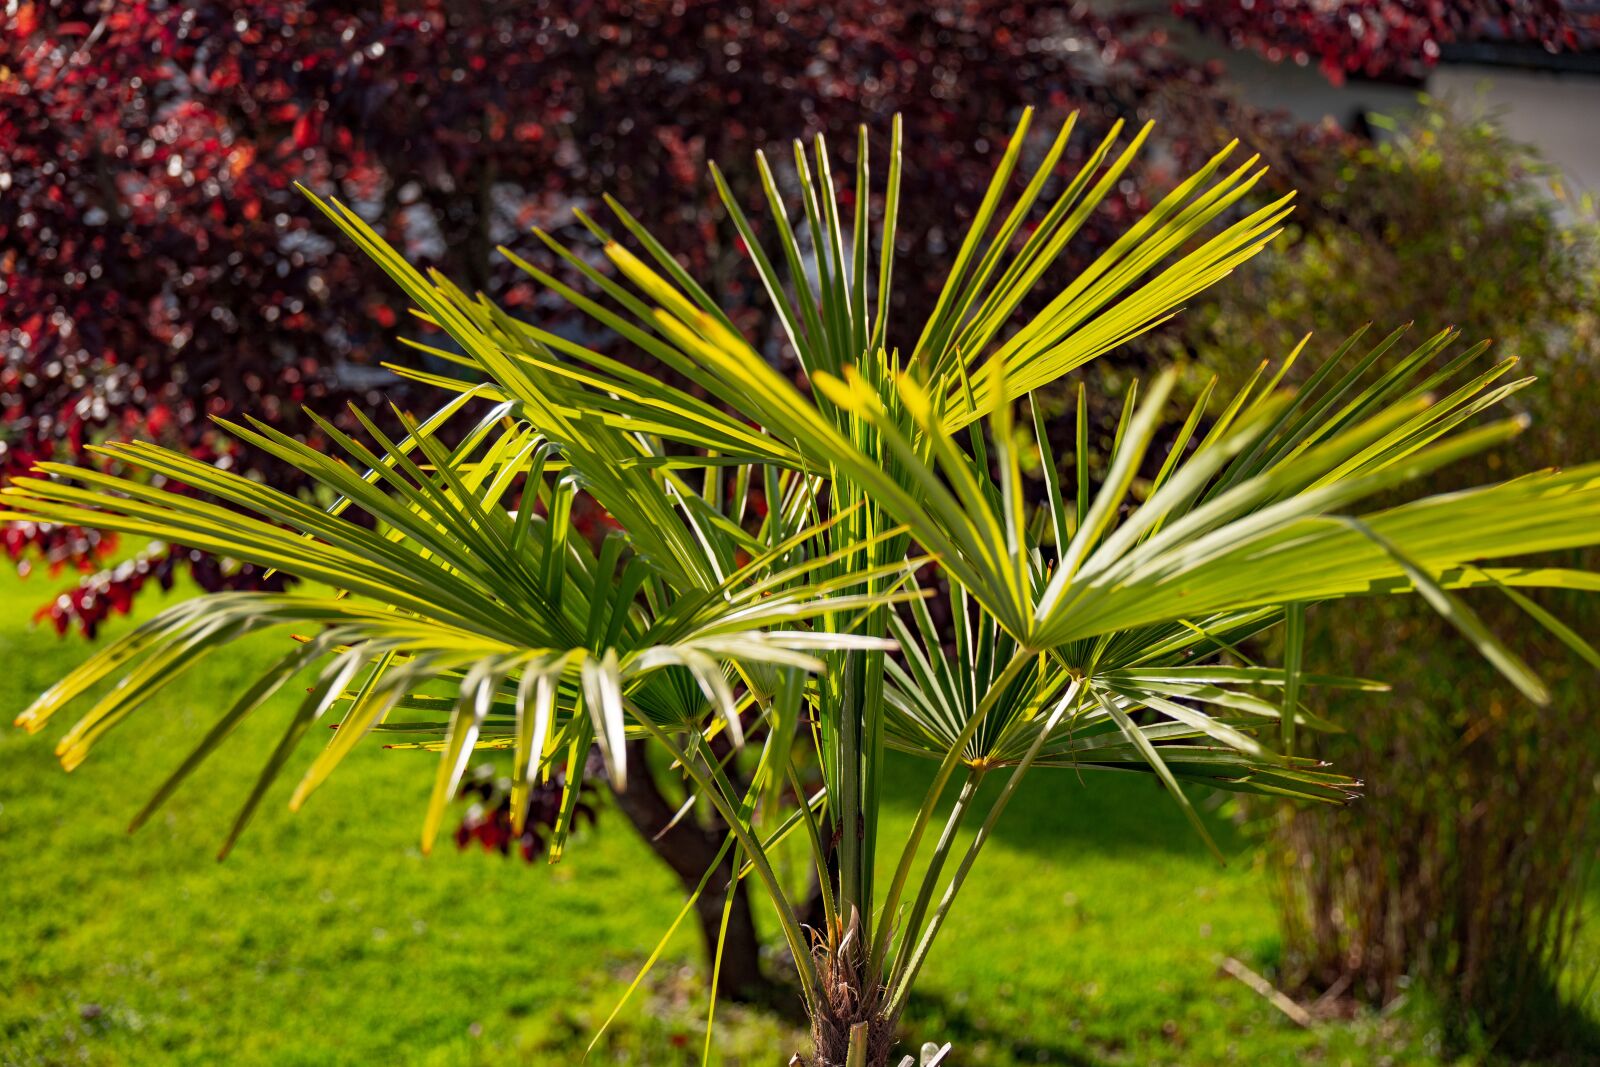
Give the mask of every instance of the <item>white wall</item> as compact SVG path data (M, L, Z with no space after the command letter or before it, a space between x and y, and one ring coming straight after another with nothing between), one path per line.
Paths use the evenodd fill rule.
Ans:
M1251 51L1233 49L1198 33L1186 24L1169 23L1174 45L1185 55L1196 61L1218 61L1226 70L1226 78L1247 102L1269 110L1282 111L1305 123L1316 123L1329 117L1348 129L1363 111L1399 117L1416 107L1416 92L1403 86L1366 81L1348 82L1341 86L1333 86L1314 64L1300 65L1292 61L1273 63Z
M1429 79L1428 91L1435 96L1467 106L1483 106L1496 115L1510 136L1536 147L1542 156L1562 172L1566 184L1575 194L1588 193L1600 199L1600 77L1575 74L1558 74L1464 65L1440 66Z
M1438 66L1427 81L1426 92L1469 109L1485 109L1499 116L1508 134L1530 145L1561 172L1573 197L1586 192L1600 200L1600 76L1572 73L1552 73L1460 63ZM1258 106L1286 111L1301 121L1315 122L1329 116L1348 129L1357 115L1370 111L1400 119L1416 107L1417 92L1403 86L1356 80L1335 88L1313 65L1300 66L1291 61L1272 64L1253 52L1233 50L1177 20L1164 20L1178 49L1195 60L1218 60L1246 100ZM1147 7L1147 0L1124 0L1109 7Z

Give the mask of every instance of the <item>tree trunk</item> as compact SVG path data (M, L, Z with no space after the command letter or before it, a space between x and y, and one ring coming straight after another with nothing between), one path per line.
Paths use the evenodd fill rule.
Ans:
M811 1067L886 1067L892 1057L894 1021L882 1011L887 992L882 985L865 984L863 955L857 942L854 948L841 950L831 945L814 955L821 982L818 1012L810 1019L815 1057ZM852 1043L860 1041L857 1057L851 1057ZM852 922L852 933L859 933L859 928Z
M726 830L704 826L692 817L685 817L666 830L676 812L652 777L642 742L630 742L628 783L623 791L612 790L618 806L656 855L672 869L687 893L694 890L715 858ZM734 897L723 948L717 992L719 998L741 1002L764 1001L769 986L761 970L759 941L745 883L737 883L733 889ZM695 905L708 962L715 958L726 888L733 878L731 853L722 859L718 870Z

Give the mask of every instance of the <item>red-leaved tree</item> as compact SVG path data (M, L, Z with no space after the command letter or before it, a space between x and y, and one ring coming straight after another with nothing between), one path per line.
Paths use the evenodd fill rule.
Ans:
M1347 76L1411 80L1420 79L1443 58L1447 46L1460 42L1492 41L1535 45L1553 52L1600 46L1600 12L1594 5L1573 0L1278 0L1175 0L1174 12L1237 48L1253 50L1273 61L1315 62L1329 80L1340 85Z
M1268 120L1241 110L1218 88L1216 72L1171 56L1158 32L1133 16L1102 17L1079 5L966 0L917 5L886 0L803 0L742 6L718 0L591 0L557 3L500 0L222 3L211 0L12 0L0 12L0 479L21 476L42 459L94 460L84 449L106 436L155 438L293 491L297 473L237 447L207 419L243 410L314 442L318 432L300 405L332 414L350 400L373 412L412 399L382 361L422 358L393 344L400 307L386 279L330 236L293 187L297 181L350 202L417 261L548 325L553 311L528 279L493 252L507 242L545 263L527 227L569 228L575 205L599 213L607 191L646 219L727 308L754 308L763 297L715 208L705 164L719 159L736 188L757 196L752 152L785 150L788 137L819 130L844 145L859 122L881 133L897 111L905 117L902 262L948 257L1021 108L1082 112L1073 151L1079 158L1117 118L1161 120L1156 160L1182 165ZM13 559L92 572L41 610L60 629L93 629L150 581L169 583L181 567L209 588L260 583L263 575L174 546L155 546L111 571L100 571L109 545L92 531L17 525L4 533ZM715 822L679 818L666 786L637 774L618 804L688 885L704 872L723 836ZM733 996L760 980L753 926L741 895L722 968L723 992ZM1139 208L1139 182L1128 182L1080 237L1079 254L1091 254ZM701 923L714 940L722 900L706 893ZM937 294L910 289L905 300L927 303Z
M1024 104L1085 111L1084 127L1105 129L1116 116L1162 118L1165 149L1183 161L1214 145L1227 123L1248 126L1206 69L1175 60L1143 23L1028 3L793 2L774 5L612 0L579 4L376 2L350 4L61 1L9 4L0 25L0 405L0 477L20 475L42 458L83 460L83 447L104 436L150 436L293 487L295 472L269 469L266 456L240 454L206 419L241 407L291 432L315 435L299 405L334 411L347 399L374 408L405 393L379 363L393 357L394 301L385 281L326 236L293 187L297 180L356 204L416 259L537 316L539 294L492 251L536 224L557 230L609 190L696 257L689 265L731 305L758 298L714 211L704 163L720 158L738 182L755 146L777 148L798 131L842 132L904 112L907 133L906 244L938 251L959 237L952 211L975 202L995 148ZM57 627L93 629L108 611L126 609L139 585L187 564L207 586L257 580L177 548L89 580L45 607ZM91 531L14 527L5 533L11 557L95 570L108 545ZM1081 247L1121 223L1113 210ZM1138 209L1132 192L1115 208Z

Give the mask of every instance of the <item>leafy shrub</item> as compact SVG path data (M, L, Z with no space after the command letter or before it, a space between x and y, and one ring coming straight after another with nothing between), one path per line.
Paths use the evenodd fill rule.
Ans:
M1516 607L1490 596L1473 601L1488 621L1542 667L1556 697L1549 709L1532 706L1427 615L1399 602L1343 607L1311 617L1306 655L1396 683L1384 702L1331 693L1326 711L1350 732L1317 738L1317 751L1366 782L1366 799L1350 809L1297 811L1276 821L1270 855L1283 891L1287 981L1386 1004L1417 980L1459 1026L1551 1028L1539 1012L1564 959L1595 838L1600 712L1593 699L1595 668L1538 629L1518 626ZM1494 452L1428 483L1437 491L1502 477L1507 464L1538 468L1600 446L1594 399L1600 395L1600 233L1586 205L1568 202L1547 168L1485 115L1459 117L1428 101L1385 142L1353 150L1330 186L1313 194L1306 230L1281 255L1258 259L1186 336L1201 362L1243 377L1263 355L1295 343L1284 323L1306 322L1335 337L1370 321L1419 319L1429 330L1453 324L1473 336L1493 336L1497 350L1543 380L1508 401L1535 418L1512 457ZM1571 619L1579 634L1600 631L1600 618L1582 597L1540 594L1538 603Z

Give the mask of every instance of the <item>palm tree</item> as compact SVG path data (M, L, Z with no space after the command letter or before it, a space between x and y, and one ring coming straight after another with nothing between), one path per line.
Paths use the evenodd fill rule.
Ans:
M1351 596L1421 594L1534 700L1545 696L1537 676L1484 627L1455 590L1496 588L1572 646L1588 646L1518 590L1600 587L1596 575L1504 559L1600 542L1600 465L1534 473L1501 484L1373 508L1425 473L1513 438L1523 423L1474 418L1527 383L1445 333L1392 360L1399 332L1365 350L1356 336L1295 395L1277 388L1294 354L1212 412L1208 386L1175 429L1164 431L1174 375L1129 393L1098 481L1081 383L1071 463L1057 462L1035 392L1159 323L1269 242L1290 206L1239 208L1263 172L1221 151L1048 300L1040 281L1131 163L1149 127L1124 144L1115 129L1073 174L1056 176L1073 122L1060 129L1007 209L1031 117L1024 114L957 254L935 309L910 342L890 321L901 129L894 127L882 197L872 195L866 131L843 199L824 143L795 150L795 222L774 171L758 158L780 270L732 191L712 172L808 389L779 373L634 216L612 202L620 235L581 213L604 257L538 236L592 291L519 259L530 276L659 366L644 372L413 269L348 207L320 205L456 346L427 349L462 373L405 372L452 395L395 441L364 417L365 440L319 422L334 456L253 422L226 430L311 474L338 501L327 509L146 443L106 445L105 454L154 480L49 464L7 490L5 518L72 523L175 541L294 574L332 593L218 593L172 607L98 653L19 716L30 730L104 679L119 679L58 744L65 766L201 657L255 630L293 626L303 637L251 683L133 821L141 823L243 718L302 670L316 673L222 847L226 853L313 722L336 715L339 727L291 795L297 808L361 739L374 732L440 753L421 838L428 847L475 749L508 748L518 791L564 767L570 802L551 849L559 856L586 754L597 744L613 781L626 781L631 742L647 739L730 829L723 854L771 900L813 1031L815 1064L883 1065L931 945L1018 784L1035 766L1154 774L1204 836L1183 784L1321 802L1344 801L1357 784L1293 753L1296 730L1327 728L1304 704L1314 686L1382 686L1304 670L1300 640L1308 605ZM903 846L878 839L889 748L931 760L932 779ZM821 889L821 919L810 924L773 854L793 840ZM588 493L618 524L597 549L568 531L577 493ZM1256 666L1238 646L1281 626L1283 666ZM1022 470L1037 461L1044 484L1029 503ZM220 504L157 487L164 478L203 490Z

